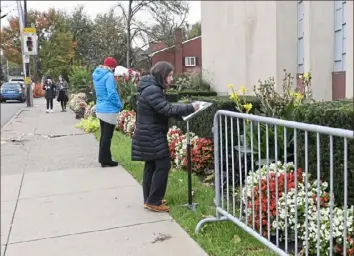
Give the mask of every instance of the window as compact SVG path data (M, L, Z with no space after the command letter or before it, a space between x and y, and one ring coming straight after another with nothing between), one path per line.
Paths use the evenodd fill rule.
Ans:
M297 53L297 64L298 68L297 72L300 74L303 74L304 72L304 34L303 29L304 9L304 2L302 1L298 1L298 12L297 16L298 28L298 34Z
M335 29L334 33L334 71L345 71L346 69L346 32L347 34L346 27L346 1L340 1L336 0L335 2L334 0L334 25Z
M196 66L196 57L185 57L185 66L190 67Z

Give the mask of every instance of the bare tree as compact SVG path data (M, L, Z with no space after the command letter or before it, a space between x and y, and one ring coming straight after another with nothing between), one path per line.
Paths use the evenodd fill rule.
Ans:
M142 22L139 23L139 31L138 36L145 44L149 44L151 41L162 42L169 46L173 45L175 41L175 28L182 28L182 31L187 26L186 21L188 14L188 10L179 17L171 16L167 13L162 13L155 17L156 24L152 26L147 25Z
M189 7L187 1L165 1L143 0L139 1L135 0L130 0L128 1L123 1L128 5L124 5L120 1L117 6L122 12L124 20L126 27L126 46L127 50L126 55L127 67L130 67L132 60L132 43L135 37L144 33L145 33L146 35L147 31L151 31L146 25L142 26L142 23L137 21L136 17L139 12L145 11L149 13L153 18L156 22L157 17L168 16L172 17L178 15L182 15L188 13Z

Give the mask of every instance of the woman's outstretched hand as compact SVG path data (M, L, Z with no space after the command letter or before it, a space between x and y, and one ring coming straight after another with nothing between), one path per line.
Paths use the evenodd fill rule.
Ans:
M199 103L196 102L192 103L192 104L195 111L198 111L200 107Z

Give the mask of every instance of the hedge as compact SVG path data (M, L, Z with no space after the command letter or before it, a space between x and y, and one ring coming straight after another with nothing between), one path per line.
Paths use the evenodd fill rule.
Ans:
M217 93L213 91L202 91L188 90L184 90L182 91L176 91L175 94L176 92L179 96L179 99L195 97L199 96L200 97L213 97L217 96ZM172 93L175 91L171 91Z
M217 96L217 93L213 91L200 91L187 90L183 91L168 91L166 94L166 96L169 102L179 102L177 101L184 98L188 98L189 99L193 97L200 96L210 97L213 96ZM130 99L130 103L131 109L136 110L136 102L138 93L136 93L132 95Z
M344 101L320 102L301 105L294 113L294 117L295 121L343 129L353 130L354 113L353 106L353 101L343 100ZM333 168L334 172L333 177L333 190L335 194L336 203L343 204L344 196L344 165L343 167L344 159L344 145L343 138L339 137L333 137ZM326 135L320 135L320 155L321 161L320 165L321 179L330 182L330 136ZM354 161L353 157L354 151L354 145L353 140L348 140L348 151L347 155L348 163L348 175L347 179L348 183L348 202L350 205L354 205ZM308 168L309 172L313 178L317 178L317 156L316 133L308 133ZM298 131L297 141L298 155L297 157L300 168L305 166L305 148L304 131Z
M166 97L169 102L178 102L179 98L179 95L176 93L168 93L167 92ZM136 105L138 93L134 93L136 94L131 95L130 101L130 105L132 110L136 111Z
M214 104L204 111L195 116L190 122L190 131L194 132L200 137L213 138L212 128L213 124L213 120L215 113L219 110L224 110L235 111L235 103L227 97L220 96L222 97L192 97L191 100L196 100L212 102ZM186 122L174 119L170 119L170 127L175 125L180 128L184 132L186 132ZM253 104L254 109L260 109L260 101L254 96L245 96L247 101Z

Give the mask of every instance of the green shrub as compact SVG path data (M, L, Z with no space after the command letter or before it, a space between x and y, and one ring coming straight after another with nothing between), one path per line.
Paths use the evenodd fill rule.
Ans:
M99 130L100 127L100 123L98 118L91 116L90 117L83 119L81 119L79 123L75 126L89 133L93 133Z
M69 89L71 93L85 93L87 97L87 102L91 102L92 101L96 102L95 94L92 79L92 73L88 68L80 66L73 66L71 72L69 76Z
M179 96L179 99L195 97L213 97L217 96L217 93L213 91L202 91L188 90L185 90L176 92Z
M201 70L196 72L190 73L184 73L177 76L175 78L171 87L172 88L178 91L187 90L208 91L212 90L211 89L211 83L202 76Z
M295 121L343 129L353 130L353 122L354 118L353 101L347 100L342 101L320 102L302 105L295 110L294 115ZM344 192L344 170L344 156L343 152L344 146L343 138L339 137L333 137L333 171L334 169L333 182L334 186L333 190L335 194L336 203L343 204ZM321 162L320 164L321 178L328 182L330 181L330 136L326 135L320 135L320 154ZM354 144L352 139L348 141L348 175L347 179L348 183L348 203L352 205L354 204L354 161L353 157L354 151ZM308 133L308 169L312 176L312 177L317 178L317 144L316 133ZM305 148L304 131L298 131L297 136L298 153L297 156L299 167L305 167Z
M192 97L192 100L198 100L211 102L214 104L204 111L203 111L196 116L190 122L190 130L196 134L201 137L212 138L213 136L212 129L213 125L213 121L215 113L219 110L224 110L235 111L235 103L227 97ZM175 125L180 128L184 132L186 132L186 122L174 119L170 119L170 127ZM260 103L256 97L250 96L246 96L248 102L252 103L255 109L260 109Z
M129 102L131 110L137 111L136 110L136 105L138 93L135 93L131 95L130 100L129 98L130 104ZM168 93L167 92L166 97L169 102L178 102L179 97L178 94L179 93Z

